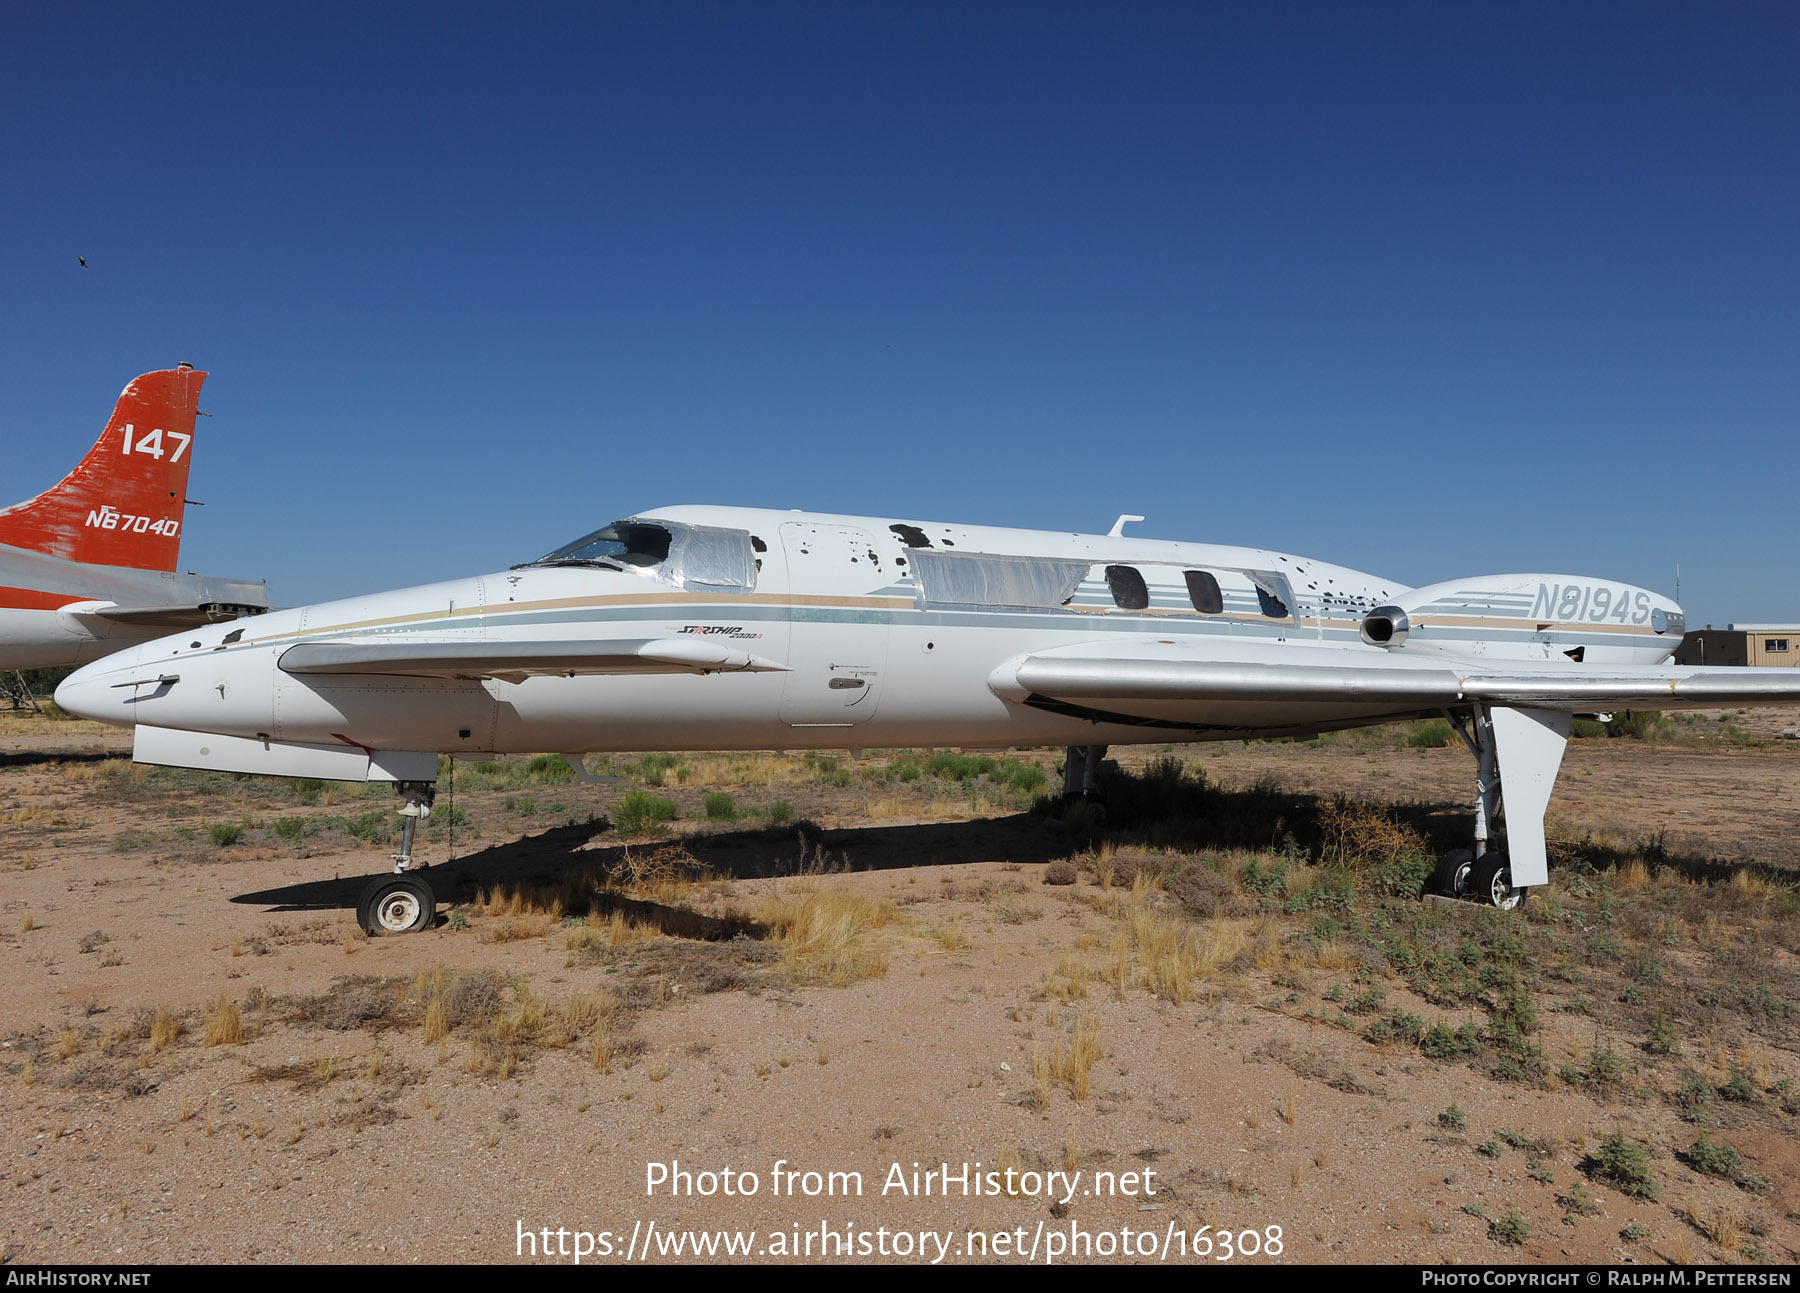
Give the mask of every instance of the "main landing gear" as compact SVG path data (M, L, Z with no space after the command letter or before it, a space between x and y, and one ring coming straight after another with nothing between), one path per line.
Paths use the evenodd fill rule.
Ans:
M1452 850L1440 859L1429 883L1429 891L1449 898L1464 898L1505 910L1514 909L1528 897L1528 887L1514 884L1514 869L1509 855L1488 848L1492 823L1502 808L1498 748L1501 724L1520 765L1518 772L1528 777L1530 803L1519 805L1521 821L1512 824L1514 834L1529 837L1523 842L1542 858L1542 805L1536 792L1541 782L1542 800L1547 800L1566 739L1568 721L1565 715L1522 715L1520 711L1474 705L1467 713L1448 713L1448 717L1477 760L1474 848Z
M1106 823L1106 804L1097 784L1107 745L1085 746L1066 747L1063 792L1058 801L1058 809L1066 816L1070 809L1078 805L1085 806L1090 829L1097 829Z
M397 784L397 790L407 801L400 811L404 821L401 851L393 855L394 874L376 877L365 887L359 899L357 910L358 924L371 936L417 932L430 926L435 916L436 898L431 886L422 876L409 873L413 865L412 852L417 823L430 815L435 797L435 784L426 782L405 782Z

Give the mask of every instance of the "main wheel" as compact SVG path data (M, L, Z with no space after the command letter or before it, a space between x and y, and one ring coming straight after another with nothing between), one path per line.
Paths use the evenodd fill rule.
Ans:
M435 916L435 896L429 884L417 876L406 874L379 876L365 887L359 900L357 912L358 924L371 936L416 932L428 928Z
M1449 898L1461 898L1467 892L1469 876L1475 861L1473 851L1466 849L1456 849L1445 854L1438 863L1430 880L1430 891Z
M1505 854L1490 852L1476 861L1468 876L1468 891L1475 900L1504 910L1514 909L1526 899L1528 890L1513 887L1509 860Z

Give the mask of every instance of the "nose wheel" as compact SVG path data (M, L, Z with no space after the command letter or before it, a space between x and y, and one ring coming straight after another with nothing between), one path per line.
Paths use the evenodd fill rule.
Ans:
M395 873L378 877L366 886L359 899L357 911L358 923L370 936L412 933L429 927L435 916L435 895L429 883L410 869L414 866L412 854L417 824L431 813L436 791L432 783L407 782L397 784L396 790L406 801L402 809L403 834L400 852L393 855Z
M422 877L411 874L391 874L377 877L366 886L359 899L357 911L358 924L371 936L413 933L429 927L435 916L435 895L430 885Z

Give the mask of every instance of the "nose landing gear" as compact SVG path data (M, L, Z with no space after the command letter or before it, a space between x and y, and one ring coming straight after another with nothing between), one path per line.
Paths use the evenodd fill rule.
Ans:
M413 865L412 854L417 823L430 815L435 797L435 785L427 782L405 782L397 784L397 790L407 801L400 811L403 818L403 836L400 851L392 855L395 865L393 874L377 877L366 886L359 898L357 910L358 924L371 936L417 932L429 927L435 917L435 894L429 883L421 876L409 873Z

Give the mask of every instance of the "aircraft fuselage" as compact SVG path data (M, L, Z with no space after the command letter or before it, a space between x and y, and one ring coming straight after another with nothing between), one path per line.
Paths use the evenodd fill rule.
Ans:
M710 536L749 535L754 569L733 567L729 543L681 545L661 562L541 565L290 610L171 636L86 668L58 693L64 706L109 721L282 744L461 753L945 745L1093 744L1300 735L1437 711L1435 706L1345 695L1295 700L1209 699L1172 703L1040 703L1003 677L1005 661L1058 650L1146 644L1160 651L1252 665L1387 662L1396 650L1364 641L1364 618L1376 607L1404 604L1412 615L1406 657L1639 664L1664 661L1680 637L1678 607L1645 589L1563 576L1505 576L1418 589L1308 558L1255 548L723 507L676 507L639 514L633 524ZM468 644L469 651L591 641L699 643L762 664L713 672L601 672L563 676L490 668L486 677L302 671L289 651L305 644Z

